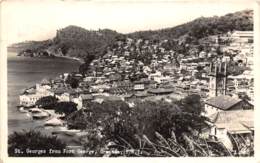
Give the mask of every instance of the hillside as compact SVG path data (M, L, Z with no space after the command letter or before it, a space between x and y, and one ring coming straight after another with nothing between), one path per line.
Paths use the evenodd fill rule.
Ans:
M50 40L46 40L44 41L28 41L12 44L12 45L8 47L8 51L16 52L20 53L18 52L24 51L28 49L29 49L33 51L37 51L37 50L46 48L52 45L52 41Z
M83 58L87 55L90 54L101 55L103 54L105 49L110 43L115 41L116 37L120 35L120 34L115 31L114 31L107 29L100 30L96 31L92 30L87 30L83 28L75 26L69 26L65 28L57 31L56 37L53 40L53 46L57 49L61 49L63 55L71 56Z
M108 29L96 30L87 30L83 28L75 26L69 26L65 28L58 30L55 37L51 40L42 41L38 42L34 41L15 44L9 47L9 50L15 50L19 52L22 52L29 49L30 51L35 53L39 56L37 52L42 51L47 51L47 53L57 55L64 55L73 57L84 58L90 54L96 56L101 56L105 54L107 50L107 48L115 43L115 41L124 39L128 37L130 38L137 39L141 38L143 39L147 39L151 41L174 40L186 44L198 44L199 40L211 35L222 34L230 31L237 30L245 31L246 30L253 30L253 10L245 10L243 11L237 12L229 14L219 17L216 16L207 18L203 17L199 18L187 23L174 27L151 31L141 31L128 34L121 34L115 31Z
M228 14L224 16L219 17L217 16L205 18L206 17L201 17L190 22L171 28L167 28L159 30L149 31L140 31L128 34L129 37L149 39L168 40L173 39L177 39L182 36L188 34L191 38L195 39L199 39L210 35L213 35L225 33L229 31L238 30L244 31L249 30L253 30L253 10L245 10L237 12Z

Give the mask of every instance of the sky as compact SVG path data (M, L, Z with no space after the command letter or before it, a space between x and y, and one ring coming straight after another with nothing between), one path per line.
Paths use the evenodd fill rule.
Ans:
M190 1L182 2L174 1L176 2L164 1L157 2L153 1L128 1L124 2L120 1L101 1L59 0L11 0L9 1L5 1L1 4L2 30L2 39L8 44L24 41L33 40L43 40L55 37L57 29L63 28L69 25L74 25L93 30L108 28L123 33L128 33L141 30L152 30L175 26L195 19L202 16L206 17L213 16L221 16L230 13L246 9L253 9L253 3L237 2L238 3L215 1L214 3L205 1L196 2L191 3Z

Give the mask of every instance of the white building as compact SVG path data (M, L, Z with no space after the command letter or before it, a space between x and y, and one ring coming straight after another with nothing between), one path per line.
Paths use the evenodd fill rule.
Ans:
M47 96L43 94L24 94L19 96L20 104L22 106L28 107L33 106L34 106L36 102L37 101L41 98Z
M236 141L240 143L238 139L242 139L242 142L247 144L244 145L248 146L253 142L254 124L254 111L252 110L236 110L234 111L229 111L219 112L211 116L210 118L212 122L212 126L210 131L210 135L213 136L217 137L229 150L234 150L232 139L237 139Z

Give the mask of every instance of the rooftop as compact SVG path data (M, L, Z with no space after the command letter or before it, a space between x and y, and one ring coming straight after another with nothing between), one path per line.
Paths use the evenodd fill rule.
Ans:
M159 88L155 89L151 89L147 91L150 93L157 94L161 94L172 93L173 91L173 89L169 88Z
M229 96L225 95L221 95L221 96L214 97L206 101L205 104L215 107L222 110L228 110L233 106L237 104L243 100L237 98L233 98Z
M225 111L219 112L213 115L212 116L211 118L213 123L218 127L216 128L223 128L227 129L230 133L239 133L250 132L254 127L254 111L252 110L236 110L234 111Z
M92 100L93 98L94 97L90 94L82 94L80 95L83 101L84 100Z

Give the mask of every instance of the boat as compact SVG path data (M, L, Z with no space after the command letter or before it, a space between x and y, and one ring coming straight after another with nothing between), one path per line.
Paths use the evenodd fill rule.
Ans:
M39 113L43 112L42 109L36 108L33 108L29 109L29 112L34 113Z
M54 117L55 118L53 118L49 120L44 123L44 126L62 126L63 124L62 120L59 119Z
M46 118L50 116L47 112L41 111L43 112L37 113L33 113L32 115L33 119L42 119Z
M18 112L24 113L28 113L28 111L23 108L25 107L20 106L18 110L20 111Z
M80 132L80 130L73 129L71 130L64 131L64 135L65 134L69 136L74 136L75 134Z

